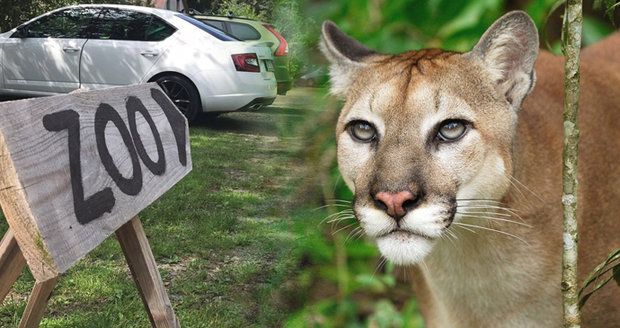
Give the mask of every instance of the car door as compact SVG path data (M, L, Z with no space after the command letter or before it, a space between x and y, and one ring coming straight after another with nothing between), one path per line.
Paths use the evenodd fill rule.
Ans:
M51 13L20 27L6 42L3 47L4 84L6 89L47 93L66 93L79 88L79 72L81 51L86 41L86 36L90 21L98 14L99 10L95 8L71 8Z
M146 74L166 51L166 39L177 30L157 16L147 13L131 10L111 9L104 9L102 13L94 23L93 31L83 50L80 78L82 86L89 89L95 89L140 83Z

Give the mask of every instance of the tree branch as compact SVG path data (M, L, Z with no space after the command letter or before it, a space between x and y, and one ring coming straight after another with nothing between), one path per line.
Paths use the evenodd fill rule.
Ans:
M564 327L580 327L580 313L578 305L577 258L578 251L577 198L578 185L577 174L577 167L579 132L577 121L578 114L579 86L579 61L582 27L582 0L568 0L565 9L562 36L562 47L565 58L564 101L564 108L563 117L564 121L563 180L563 194L562 199L564 214L562 289L564 313Z

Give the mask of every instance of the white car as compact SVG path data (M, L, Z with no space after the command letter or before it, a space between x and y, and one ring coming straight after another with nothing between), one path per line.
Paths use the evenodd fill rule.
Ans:
M77 89L95 89L150 82L157 82L190 121L200 112L222 112L243 109L256 109L272 103L276 97L277 85L273 70L273 57L269 47L248 45L217 29L183 14L165 10L144 7L117 5L80 5L62 8L35 18L8 32L0 34L0 94L23 96L42 96L70 92Z

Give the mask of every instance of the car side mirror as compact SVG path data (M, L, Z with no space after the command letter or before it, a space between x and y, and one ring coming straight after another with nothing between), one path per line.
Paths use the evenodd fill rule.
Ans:
M28 34L28 30L26 26L22 25L17 27L15 32L10 36L13 38L26 38Z

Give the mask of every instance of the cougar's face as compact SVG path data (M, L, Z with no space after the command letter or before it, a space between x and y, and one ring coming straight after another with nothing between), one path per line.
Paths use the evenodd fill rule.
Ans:
M505 100L495 97L491 85L477 79L474 68L462 69L463 61L455 54L432 63L433 59L417 64L427 66L423 74L418 73L414 79L409 79L401 73L404 67L390 62L369 67L360 74L354 85L360 87L349 94L338 124L337 133L339 166L346 183L355 193L354 210L356 216L367 235L375 239L383 255L397 264L415 263L429 253L435 241L442 236L455 220L461 219L458 208L472 199L500 199L508 189L509 181L506 176L511 170L510 148L516 115L509 109Z
M376 240L382 254L397 264L408 264L421 261L454 223L465 224L470 202L481 199L500 200L509 188L512 169L511 150L518 112L522 101L532 88L535 80L533 68L538 49L538 36L532 20L524 12L513 12L504 16L491 26L471 52L461 54L432 50L412 51L397 55L384 55L369 49L340 31L333 23L324 22L321 47L330 64L331 92L346 99L337 127L338 160L341 173L355 196L353 205L355 214L366 234Z

